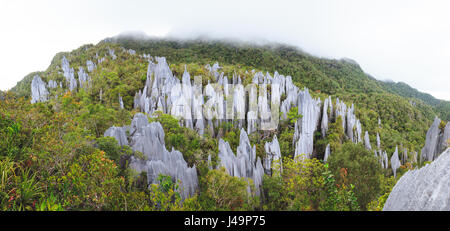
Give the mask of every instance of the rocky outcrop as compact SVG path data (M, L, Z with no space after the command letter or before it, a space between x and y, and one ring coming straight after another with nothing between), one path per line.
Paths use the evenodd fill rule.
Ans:
M328 130L328 121L329 123L328 111L329 105L332 104L330 99L328 98L327 97L324 101L323 110L321 126L321 131L323 139L325 137ZM329 110L332 111L332 110L333 109Z
M115 54L115 50L110 48L108 50L109 54L112 58L113 60L117 59L117 56Z
M356 115L354 113L355 109L353 103L352 105L347 111L347 115L346 119L347 123L346 133L350 140L354 142L355 143L360 143L362 140L362 130L360 122L356 117Z
M66 80L66 84L67 88L71 91L75 90L77 87L77 81L75 78L75 72L73 68L71 68L69 63L65 56L62 59L61 63L61 67L63 71L63 74Z
M450 211L450 148L436 158L436 160L422 168L408 171L402 176L392 190L384 206L383 211L446 211Z
M331 150L330 145L329 143L326 147L324 157L324 162L326 163L331 153Z
M433 161L444 148L445 150L444 141L444 136L448 137L450 136L450 132L448 124L447 125L442 134L439 128L441 121L440 119L436 117L433 123L427 132L425 145L422 150L421 155L421 159L425 160L426 161Z
M387 153L385 150L384 152L380 150L378 151L379 152L375 151L376 156L378 159L383 169L387 169L388 167L388 158Z
M136 51L132 49L129 49L127 52L129 53L127 54L134 55L136 54Z
M195 165L189 168L183 157L182 153L176 150L168 151L165 146L164 135L164 130L159 122L149 123L146 115L139 113L134 116L130 126L121 128L113 127L109 129L105 132L105 136L110 136L116 138L120 145L127 145L128 140L133 151L138 151L144 154L145 160L136 157L132 157L130 163L131 168L138 172L147 172L147 179L149 184L158 183L157 179L160 174L169 175L176 181L181 181L180 189L180 193L183 199L190 197L195 193L198 187L198 179ZM127 130L130 135L126 136Z
M91 79L89 75L85 72L83 67L79 67L78 76L79 83L81 88L85 88L89 86L91 83Z
M396 147L396 149L391 158L390 163L391 161L391 166L394 176L395 178L396 176L396 172L397 170L401 165L398 154L398 147Z
M41 76L36 75L33 79L31 85L31 103L44 102L45 102L49 99L48 98L49 93L47 89L46 84L40 77Z
M124 109L124 104L123 99L119 93L119 105L121 109Z
M368 131L366 131L365 134L364 138L364 142L366 149L371 150L372 150L371 143L370 144L370 139Z
M240 135L240 143L237 148L237 152L236 156L231 149L229 143L221 139L219 141L219 150L220 166L225 167L229 175L237 177L243 177L247 178L252 179L255 186L255 193L258 197L261 194L262 180L264 174L264 170L260 157L256 158L256 146L251 147L250 142L248 138L247 133L242 128Z
M308 88L304 91L300 91L298 98L298 114L303 116L296 122L295 127L294 139L295 147L295 157L304 154L306 158L311 158L313 151L314 137L314 133L318 127L320 116L320 107L321 103L320 99L312 99L309 93Z
M129 128L119 127L112 127L108 129L107 129L104 134L105 137L111 137L115 138L120 146L129 145L126 133L129 132Z
M441 134L439 143L438 150L441 152L446 149L446 148L450 146L450 122L448 122L444 128L444 130Z
M274 161L279 161L280 168L282 165L281 153L279 144L276 134L275 136L272 141L273 142L266 142L265 147L266 156L263 161L264 165L265 173L268 175L272 175L272 169Z
M52 80L51 79L48 83L48 88L53 89L58 87L58 83L56 81Z
M86 63L86 65L88 72L93 72L96 68L96 64L90 60L89 59Z
M377 144L377 149L380 150L381 148L381 143L379 134L377 131L377 136L376 140Z

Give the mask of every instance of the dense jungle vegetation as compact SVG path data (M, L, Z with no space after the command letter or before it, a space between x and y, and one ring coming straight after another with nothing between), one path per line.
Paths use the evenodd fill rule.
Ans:
M181 126L174 117L160 113L148 120L160 122L164 128L166 147L180 150L189 166L197 165L200 186L196 195L183 201L177 191L178 183L161 174L158 185L147 185L146 175L133 172L128 166L128 159L135 154L128 146L120 147L114 139L103 137L105 130L112 126L127 126L136 112L133 108L134 94L145 86L148 62L137 55L131 55L121 48L132 49L138 53L166 57L174 75L181 79L185 66L192 76L202 75L205 82L211 77L204 65L219 62L225 75L240 74L245 84L252 80L251 70L290 75L297 86L310 88L313 97L338 97L349 105L354 104L364 131L369 131L372 145L376 143L376 132L380 133L382 149L392 155L396 146L408 149L408 153L419 152L424 144L426 132L435 116L448 120L450 115L449 102L437 100L406 85L381 82L364 73L355 62L348 60L331 60L314 57L290 46L278 44L260 46L219 41L179 41L159 39L139 40L128 37L118 37L105 40L96 45L85 45L73 51L57 53L47 70L29 74L7 93L0 93L0 210L186 210L355 210L381 210L391 189L405 171L423 163L408 162L401 167L395 179L391 169L382 169L377 159L360 144L353 144L345 137L339 117L331 123L325 138L317 131L314 158L293 160L294 148L292 143L296 113L292 110L287 120L280 123L278 130L270 133L255 133L249 136L252 145L256 145L257 155L261 157L265 154L264 144L277 134L283 158L282 171L276 171L270 176L264 176L262 196L256 197L247 191L248 181L228 175L223 168L208 170L207 157L211 154L213 167L218 165L218 138L228 141L235 154L241 132L230 123L222 124L215 133L220 137L212 137L209 133L201 136L192 130ZM91 73L92 85L88 88L70 92L60 88L50 89L52 97L45 103L30 104L30 84L34 75L39 74L45 81L54 80L65 83L60 66L64 55L75 70L97 56L106 58L109 47L116 50L117 60L108 58ZM322 161L325 147L330 142L333 152L327 164ZM123 98L125 109L120 108L118 98L119 93ZM383 122L379 127L378 118Z

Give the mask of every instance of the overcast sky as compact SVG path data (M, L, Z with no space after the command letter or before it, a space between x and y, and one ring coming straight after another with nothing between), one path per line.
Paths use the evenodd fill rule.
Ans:
M450 1L421 1L405 0L387 1L383 0L371 1L352 0L266 1L223 0L219 1L170 1L128 0L124 1L112 0L78 0L74 1L62 0L38 0L34 1L14 0L0 0L0 90L9 89L30 72L46 70L56 52L70 51L88 43L96 44L104 38L113 36L125 31L142 31L149 35L164 36L192 37L201 34L216 38L237 38L243 40L250 40L282 42L298 46L303 50L317 56L332 58L348 57L358 62L365 72L381 80L387 79L405 82L413 87L442 99L450 100Z

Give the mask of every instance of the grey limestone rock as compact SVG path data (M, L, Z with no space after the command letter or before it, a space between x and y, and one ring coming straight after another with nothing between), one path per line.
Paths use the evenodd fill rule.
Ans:
M392 156L390 161L391 163L391 167L393 171L394 177L396 177L396 172L397 170L401 165L398 154L398 147L396 147L396 149Z
M52 80L50 80L48 84L48 88L53 89L58 87L58 83L56 81Z
M64 73L63 74L66 80L66 85L71 92L77 88L77 82L75 78L75 73L73 68L71 68L69 63L65 56L62 59L61 64L61 68L62 68Z
M330 145L329 143L326 147L325 153L324 156L324 162L328 162L327 161L331 153L331 150Z
M407 172L401 177L392 190L384 206L383 211L450 211L450 148L449 148L431 163L419 169L411 170Z
M132 49L129 49L127 52L131 55L135 55L136 53L136 51Z
M331 104L331 103L327 97L324 101L323 112L322 118L321 129L322 137L325 137L328 130L328 112L329 104Z
M435 159L438 153L439 133L440 135L439 125L442 121L440 119L436 117L433 123L427 132L426 137L426 141L425 145L422 150L421 155L422 159L424 159L427 161L431 161Z
M441 152L446 149L446 148L450 146L450 122L448 122L445 127L444 130L444 131L440 137L440 140L438 148L439 152Z
M340 117L339 116L342 118L342 126L345 132L346 130L346 124L347 106L344 102L340 101L338 97L336 100L336 110L335 115L336 113L336 118Z
M90 60L89 59L86 63L86 65L88 72L93 72L96 68L96 64Z
M35 77L34 75L31 85L31 103L43 102L47 102L49 93L46 87L46 83L39 77L41 76L36 75Z
M121 109L124 109L124 103L122 98L120 94L119 95L119 105Z
M370 143L370 139L368 131L366 131L365 134L364 138L364 142L366 149L371 150L372 150L371 144Z
M89 75L85 72L83 67L79 67L78 76L79 83L81 88L85 88L89 86L91 82L91 79Z
M111 137L115 138L120 146L129 145L126 133L126 128L118 127L111 127L105 131L104 137Z
M281 158L281 153L279 144L276 134L271 142L266 142L265 144L265 148L266 156L263 161L264 162L264 166L265 172L267 175L271 175L272 171L273 163L275 161L279 161L280 167L281 169L282 165Z
M160 123L154 122L149 124L147 116L141 113L137 113L134 117L129 127L124 127L120 128L112 127L105 132L105 136L111 136L116 138L120 145L127 145L127 141L130 140L129 144L133 150L143 153L146 159L144 160L134 157L131 158L130 167L138 172L147 172L147 179L149 184L155 184L160 183L156 180L160 174L168 175L177 181L181 181L180 188L180 192L183 199L193 196L198 187L198 179L195 165L189 168L183 157L182 153L176 150L168 151L165 146L164 137L164 131ZM126 131L130 132L127 140Z
M220 166L225 167L229 175L237 177L243 177L248 178L253 180L255 187L255 193L258 197L261 192L262 182L262 178L264 174L264 170L260 157L256 158L256 146L251 147L247 134L245 130L241 129L240 138L240 143L237 148L237 152L236 157L233 153L227 141L223 141L221 138L219 141L219 150Z
M304 154L306 158L311 158L311 154L313 153L314 135L319 123L320 115L321 110L319 109L321 104L320 99L314 100L310 95L308 89L304 91L300 91L298 98L298 113L303 116L301 117L296 124L296 130L294 135L295 151L295 157Z
M112 49L109 48L108 50L109 54L112 58L113 60L117 59L117 56L115 55L115 51L116 50Z
M381 147L381 143L379 134L377 131L377 137L376 139L377 143L377 147L379 151Z

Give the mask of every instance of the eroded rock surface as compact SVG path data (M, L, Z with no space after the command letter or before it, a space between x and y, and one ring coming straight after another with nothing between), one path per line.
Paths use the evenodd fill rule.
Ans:
M263 161L264 163L264 167L266 174L271 175L272 173L272 169L274 161L279 161L280 167L282 166L281 157L281 153L279 143L277 138L275 134L275 136L272 141L273 142L268 142L265 144L265 148L266 156Z
M105 136L110 136L116 138L120 145L127 145L128 140L130 140L129 144L134 151L138 151L144 154L145 160L134 157L131 158L130 167L138 172L147 172L147 179L149 184L158 183L157 179L160 174L169 175L176 181L181 180L180 193L183 199L193 196L198 187L198 179L195 165L189 168L183 157L182 153L176 150L168 151L165 146L164 135L164 131L160 123L157 122L149 123L146 114L137 113L134 117L130 126L121 128L113 127L109 129L105 132ZM130 135L128 138L126 135L126 130Z
M229 175L237 177L243 177L247 178L252 179L255 186L255 193L258 197L261 194L262 180L264 174L264 170L260 157L256 158L256 145L252 148L246 132L242 128L240 135L240 143L237 148L237 152L236 156L231 149L229 143L221 139L219 141L219 150L220 166L225 167Z
M383 211L450 211L450 148L449 148L431 163L419 169L411 170L405 173L399 180L392 190L384 206Z
M45 102L49 99L48 98L49 93L47 89L46 84L40 77L41 76L36 75L33 79L31 85L31 103L44 102Z
M441 132L439 128L441 121L440 119L436 117L433 123L427 132L425 145L422 150L421 154L421 158L425 160L426 161L431 161L435 159L440 152L440 150L442 147L440 141L442 137L440 134ZM449 133L449 131L447 131L447 136Z

